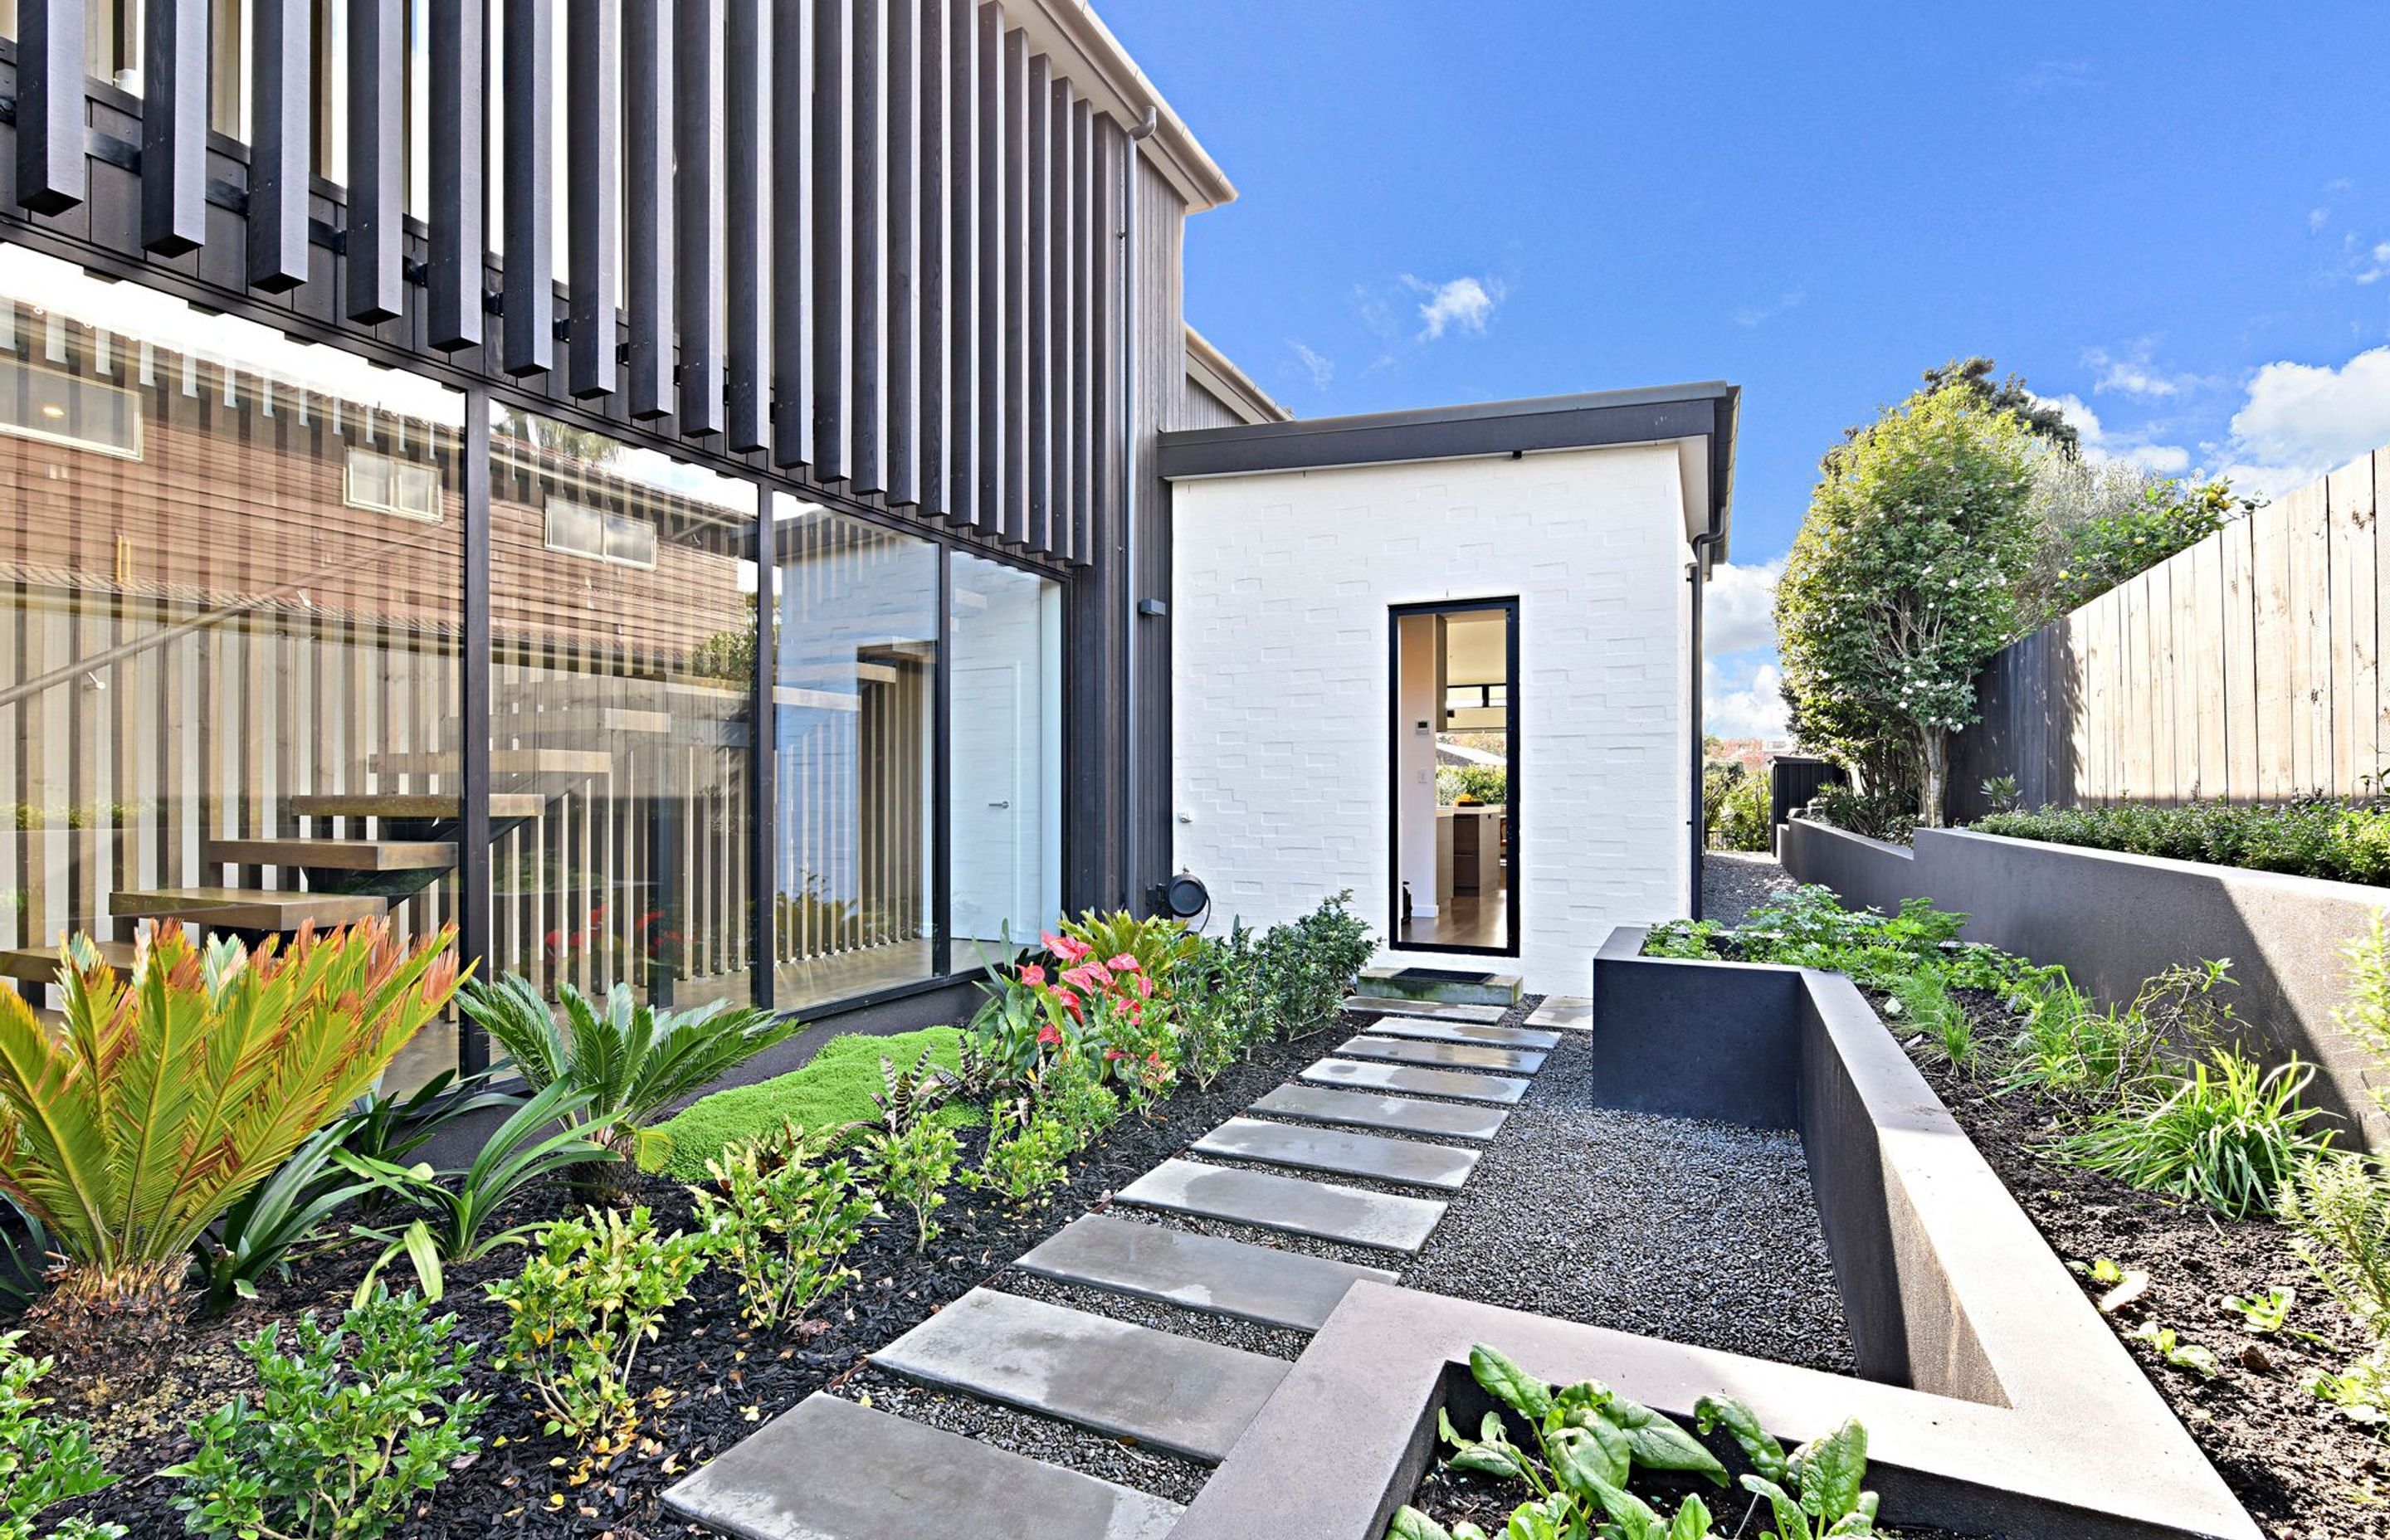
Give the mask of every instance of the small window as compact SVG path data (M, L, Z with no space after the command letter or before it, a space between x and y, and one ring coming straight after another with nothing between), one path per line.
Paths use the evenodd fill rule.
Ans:
M1460 712L1499 710L1507 705L1508 692L1507 683L1469 685L1447 685L1446 692L1446 709L1448 713Z
M438 522L443 519L441 483L437 468L430 464L403 460L371 451L353 448L347 456L344 500L349 506L372 509L422 521Z
M142 420L139 399L134 391L95 380L33 367L17 359L0 359L0 433L69 446L127 459L142 459Z
M646 520L607 512L551 498L546 505L546 544L550 550L651 571L657 564L658 545L654 526Z

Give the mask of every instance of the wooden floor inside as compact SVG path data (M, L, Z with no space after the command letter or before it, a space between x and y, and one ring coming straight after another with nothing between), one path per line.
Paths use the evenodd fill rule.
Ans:
M1509 911L1507 889L1491 894L1455 894L1433 918L1417 918L1399 926L1395 944L1406 947L1430 949L1452 947L1501 948L1509 943Z

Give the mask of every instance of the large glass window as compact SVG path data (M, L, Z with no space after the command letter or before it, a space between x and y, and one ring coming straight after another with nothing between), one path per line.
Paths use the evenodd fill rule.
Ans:
M935 545L781 495L777 506L777 648L775 681L777 828L773 925L777 1004L784 1009L930 978L935 969L932 821L940 553Z
M463 395L127 283L109 285L19 247L0 245L0 786L14 830L0 845L0 969L37 1003L45 996L63 933L84 931L126 963L142 925L177 923L248 940L389 912L403 937L420 937L454 918L461 558L457 464ZM434 1023L395 1063L387 1083L408 1088L456 1061L454 1023Z
M584 430L500 406L492 415L492 776L494 828L492 968L522 972L546 990L564 981L587 993L624 982L658 1005L751 997L752 946L750 723L755 653L754 487Z
M1060 913L1060 584L1034 574L959 551L951 558L952 750L950 813L953 967L961 971L1034 939Z

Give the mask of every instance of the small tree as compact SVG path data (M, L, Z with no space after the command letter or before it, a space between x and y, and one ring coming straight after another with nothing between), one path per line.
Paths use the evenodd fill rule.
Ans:
M1847 764L1873 791L1908 759L1918 787L1921 822L1941 824L1948 774L1947 735L1978 719L1973 677L1989 657L2017 633L2017 584L2036 554L2037 525L2027 510L2032 454L2028 429L2011 411L1988 407L1974 389L1956 382L1915 394L1829 454L1777 593L1776 610L1787 692L1801 738Z

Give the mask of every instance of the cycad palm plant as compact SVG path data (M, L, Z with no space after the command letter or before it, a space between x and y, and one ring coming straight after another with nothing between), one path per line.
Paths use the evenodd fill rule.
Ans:
M375 920L321 936L303 929L286 950L270 940L251 953L227 938L197 948L177 926L160 930L141 950L129 979L120 978L84 937L67 944L58 976L65 1005L63 1032L46 1029L15 993L0 992L0 1185L45 1228L60 1264L34 1315L61 1342L155 1341L174 1317L196 1241L219 1215L266 1179L311 1136L370 1086L396 1051L448 1002L459 981L450 929L410 949L394 943L387 921Z
M666 1152L666 1137L649 1126L664 1109L800 1030L797 1022L754 1007L731 1008L720 1000L686 1012L662 1011L636 999L628 985L617 982L605 995L602 1009L568 982L557 986L562 1020L527 980L512 974L496 982L473 985L462 995L461 1008L489 1033L534 1093L559 1082L589 1094L590 1100L570 1119L594 1141L623 1157L619 1162L585 1162L575 1169L574 1185L585 1196L612 1201L626 1192L636 1171L659 1169Z

